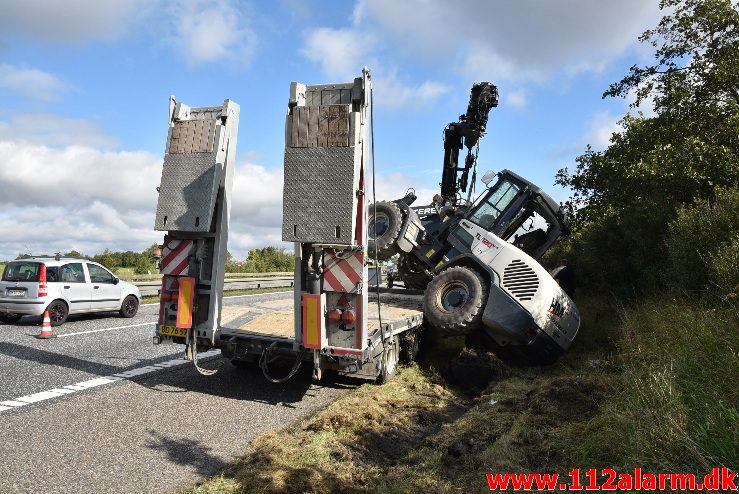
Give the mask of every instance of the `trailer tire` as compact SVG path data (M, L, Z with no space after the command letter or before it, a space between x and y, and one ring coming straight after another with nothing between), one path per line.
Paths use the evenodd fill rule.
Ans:
M390 340L387 344L386 350L381 355L382 362L377 379L377 384L383 384L389 382L395 377L399 360L399 339L397 335L390 339Z
M444 270L429 283L424 296L424 312L429 322L439 330L441 336L455 336L469 334L482 326L482 316L488 293L488 287L486 282L479 273L474 270L464 267L458 266Z
M380 201L369 206L368 213L367 233L368 237L368 257L378 260L386 260L392 257L397 251L397 241L403 221L401 210L395 203L387 201Z
M409 365L418 360L420 352L420 338L419 329L413 329L402 334L400 340L400 352L399 359L401 363Z

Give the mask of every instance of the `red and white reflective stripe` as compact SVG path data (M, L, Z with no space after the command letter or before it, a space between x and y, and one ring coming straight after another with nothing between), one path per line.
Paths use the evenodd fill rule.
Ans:
M324 250L324 289L328 291L334 291L350 293L354 293L358 291L358 285L361 283L364 266L364 256L362 251L358 251L349 253L337 253L331 250Z
M180 275L187 274L189 263L189 255L193 244L193 240L183 240L171 239L166 241L163 249L161 265L161 273L167 275Z

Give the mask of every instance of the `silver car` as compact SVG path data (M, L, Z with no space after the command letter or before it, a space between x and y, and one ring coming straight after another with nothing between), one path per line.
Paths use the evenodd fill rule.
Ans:
M40 316L48 309L52 326L58 326L65 322L69 314L76 314L109 311L118 311L122 317L130 318L136 314L141 300L140 290L134 285L121 280L100 264L83 259L73 258L31 258L12 261L6 265L0 282L0 321L12 324L25 315Z

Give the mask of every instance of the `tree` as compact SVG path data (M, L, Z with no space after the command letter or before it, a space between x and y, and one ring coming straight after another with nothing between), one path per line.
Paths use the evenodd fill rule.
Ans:
M575 172L570 174L566 167L557 173L557 183L573 188L572 205L584 207L578 216L579 227L586 233L575 237L579 244L572 247L594 259L592 276L600 276L613 287L614 283L631 288L657 281L668 259L665 244L668 225L681 205L690 204L696 199L713 200L716 186L733 187L739 186L739 14L736 3L729 0L663 0L660 5L667 13L655 28L644 33L639 40L651 43L656 49L654 63L642 67L632 66L627 76L609 87L603 97L622 97L632 92L637 96L634 107L647 100L653 101L655 116L646 119L642 114L625 116L621 123L623 130L614 134L606 151L596 152L589 148L578 158ZM609 269L606 260L615 258L619 261Z

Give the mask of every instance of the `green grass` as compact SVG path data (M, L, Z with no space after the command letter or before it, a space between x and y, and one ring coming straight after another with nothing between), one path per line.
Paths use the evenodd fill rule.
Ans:
M424 367L403 368L394 382L381 386L368 384L342 394L335 402L313 416L253 440L241 459L212 480L180 492L212 493L281 492L368 492L391 493L422 492L485 492L485 472L547 472L564 474L576 466L582 469L612 467L624 470L640 467L657 472L690 472L703 475L709 468L726 466L735 469L739 463L739 412L738 310L724 302L710 303L664 297L646 301L626 309L616 301L589 296L577 300L583 319L581 331L569 353L552 366L538 367L495 364L498 376L478 395L470 397L445 384L439 375L462 343L447 339Z
M248 289L230 290L224 291L224 297L243 295L247 295L268 293L279 292L292 291L292 287L272 287L268 288L258 288ZM141 303L145 304L152 303L156 303L160 300L158 295L149 295L144 297L143 295Z

